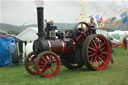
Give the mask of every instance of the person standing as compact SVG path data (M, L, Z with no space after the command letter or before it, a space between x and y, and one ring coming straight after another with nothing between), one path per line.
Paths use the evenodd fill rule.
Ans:
M96 26L96 23L94 22L94 18L92 17L91 16L89 25L91 30L93 34L96 34L96 28L97 30Z
M16 45L14 41L15 40L12 40L8 47L8 49L10 56L10 60L12 66L13 63L13 59L15 59L16 55Z
M127 49L127 37L124 37L123 41L124 43L124 47L126 51Z

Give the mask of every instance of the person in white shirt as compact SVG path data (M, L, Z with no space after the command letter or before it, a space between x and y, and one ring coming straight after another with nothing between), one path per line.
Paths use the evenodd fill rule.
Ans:
M94 18L92 17L91 16L89 25L91 30L93 34L96 34L96 29L97 29L95 21L94 23Z

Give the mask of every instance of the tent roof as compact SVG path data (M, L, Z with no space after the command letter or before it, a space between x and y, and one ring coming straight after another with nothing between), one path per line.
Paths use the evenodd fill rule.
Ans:
M16 38L14 39L18 42L21 42L23 40L21 40L16 37L12 35L4 34L0 34L0 38L6 38L11 37Z
M37 34L38 30L36 27L30 27L24 30L18 35L17 36L19 39L24 40L30 42L28 41L33 41L38 38Z

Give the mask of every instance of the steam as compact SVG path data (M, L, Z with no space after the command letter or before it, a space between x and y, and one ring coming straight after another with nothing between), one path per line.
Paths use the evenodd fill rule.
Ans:
M36 7L44 7L44 0L35 0Z

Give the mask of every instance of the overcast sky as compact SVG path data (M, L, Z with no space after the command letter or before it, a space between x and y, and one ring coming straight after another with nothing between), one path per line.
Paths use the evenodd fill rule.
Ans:
M0 12L1 10L0 19L0 23L6 23L16 25L23 25L24 23L31 24L35 24L37 23L36 6L37 6L35 1L33 0L0 0ZM45 19L50 20L51 18L54 22L65 23L76 23L77 21L77 19L81 12L80 4L80 0L44 0L43 4L44 8L44 15ZM105 20L110 17L117 17L117 19L120 19L120 13L125 10L127 10L128 12L128 1L126 0L124 0L122 3L122 0L85 0L85 1L86 17L87 17L91 15L95 17L97 15L103 16L104 21ZM35 0L37 1L39 0Z

